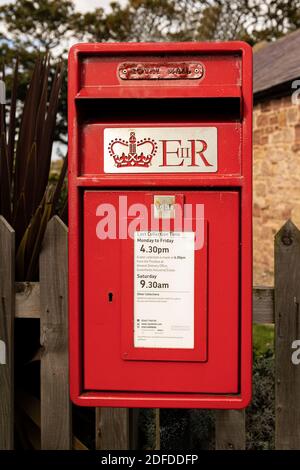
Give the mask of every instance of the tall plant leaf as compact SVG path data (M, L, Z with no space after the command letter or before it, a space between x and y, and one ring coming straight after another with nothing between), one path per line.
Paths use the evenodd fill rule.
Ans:
M8 129L6 129L5 106L0 105L0 212L12 225L16 232L16 276L18 280L35 280L37 276L39 253L48 221L55 211L64 183L67 165L67 159L65 161L56 187L48 187L48 182L59 98L63 77L63 68L61 63L57 64L53 73L49 56L42 57L38 56L36 61L22 110L19 127L17 113L18 69L20 63L16 60L13 72L12 87Z
M9 119L8 140L8 157L9 165L10 181L12 181L13 173L14 152L15 148L16 128L16 117L17 97L18 75L19 60L17 56L14 67L12 90L11 94L10 113Z

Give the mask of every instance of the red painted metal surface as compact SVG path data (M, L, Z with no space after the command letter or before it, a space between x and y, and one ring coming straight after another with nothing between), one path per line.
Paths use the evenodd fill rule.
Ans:
M96 215L96 209L102 202L118 207L119 195L128 195L128 205L135 203L149 204L144 191L116 192L88 191L84 197L84 332L84 371L85 389L90 390L136 390L166 392L209 392L238 393L238 290L239 268L238 258L239 218L239 199L238 192L216 192L184 191L185 204L201 203L205 205L205 213L209 227L209 237L205 236L205 242L208 247L209 267L205 261L206 249L197 250L195 264L195 348L191 350L187 349L158 349L132 348L133 319L133 239L99 240L94 230L99 219ZM113 292L114 299L113 303L108 303L108 292ZM132 362L124 359L124 353L128 354L130 348ZM206 304L209 304L209 316L207 324ZM110 358L104 361L99 358Z
M223 43L78 44L71 49L69 57L69 298L70 324L70 368L71 398L77 405L96 406L141 407L240 408L247 406L251 395L252 345L252 52L248 45L239 42ZM118 207L119 196L126 195L130 204L141 203L148 207L154 194L172 195L192 205L204 203L206 227L204 248L195 253L195 344L193 349L174 349L134 348L133 340L133 239L99 240L96 235L97 207L104 203ZM217 151L219 168L214 173L156 173L150 169L149 173L111 174L104 172L104 128L179 128L198 127L215 126L218 131ZM150 65L161 64L163 71L166 64L203 64L204 74L198 79L125 79L119 75L123 63ZM111 292L113 301L107 300Z
M223 155L222 159L219 158L219 167L218 172L212 175L206 175L206 179L214 176L218 181L218 186L223 184L224 177L231 176L241 176L241 163L242 127L240 123L227 123L218 124L218 153ZM127 127L123 120L122 124L109 121L104 123L100 122L89 122L79 130L79 137L81 142L81 146L79 152L82 176L92 175L96 177L101 177L104 173L103 160L90 157L96 147L103 148L103 131L105 127L116 128L123 126ZM160 110L158 120L154 127L186 127L198 125L212 125L206 121L195 120L188 123L161 122L161 112ZM175 180L175 185L182 184L186 184L186 175L178 173ZM189 179L192 184L199 185L199 174L190 174ZM105 175L105 181L112 179L112 175ZM152 127L148 125L139 123L139 128L144 127ZM161 175L153 175L153 178L161 179ZM123 184L121 180L117 180L117 184ZM116 180L115 175L113 175L114 182ZM126 181L128 177L133 175L126 175ZM139 177L143 176L142 173Z

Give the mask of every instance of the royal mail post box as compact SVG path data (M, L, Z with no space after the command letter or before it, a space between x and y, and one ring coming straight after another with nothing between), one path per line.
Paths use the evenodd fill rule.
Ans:
M248 404L251 396L252 321L251 314L252 282L251 185L252 83L252 54L249 45L239 42L214 44L199 43L145 44L79 44L71 49L69 59L69 283L71 397L76 404L89 406L144 407L243 408Z

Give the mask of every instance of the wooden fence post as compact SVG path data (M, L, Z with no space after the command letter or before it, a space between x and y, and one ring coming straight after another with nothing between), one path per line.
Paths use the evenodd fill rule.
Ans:
M96 450L129 450L130 448L129 416L129 410L126 408L96 408Z
M216 448L218 450L244 450L246 443L245 411L246 410L216 410Z
M155 423L155 450L160 450L161 446L161 442L160 417L160 410L161 409L158 408L154 409Z
M132 408L134 409L129 409L129 449L132 450L138 450L139 448L139 427L140 409L138 408Z
M14 374L14 364L13 360L14 342L14 328L15 294L14 290L15 270L15 232L9 225L1 215L0 218L0 450L12 450L14 447L14 384L13 380Z
M57 450L72 449L72 437L71 416L72 410L69 395L68 337L68 277L67 228L59 218L55 216L49 221L43 244L43 248L40 257L40 282L41 316L40 322L41 342L43 349L41 360L41 448Z
M275 236L275 382L275 410L276 414L275 423L275 449L300 449L300 366L292 363L292 342L300 339L300 312L299 308L300 300L300 233L298 228L289 220Z

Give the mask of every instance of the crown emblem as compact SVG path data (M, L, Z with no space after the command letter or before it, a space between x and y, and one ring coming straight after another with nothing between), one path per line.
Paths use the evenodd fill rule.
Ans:
M109 154L113 157L115 164L118 168L125 167L149 167L153 158L157 152L157 144L154 139L146 138L137 141L136 136L134 131L130 132L129 140L120 139L116 138L111 141L108 146Z

